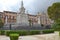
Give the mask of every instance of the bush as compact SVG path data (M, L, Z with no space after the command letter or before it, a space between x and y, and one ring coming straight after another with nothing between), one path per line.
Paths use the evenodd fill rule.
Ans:
M5 35L5 31L4 30L0 30L0 35Z
M29 35L40 34L40 31L36 30L24 31L25 30L17 31L19 30L15 31L6 31L6 36L9 36L9 34L13 34L16 33L20 35L21 36L25 35Z
M17 31L9 30L11 31L6 31L6 36L9 36L11 34L15 34L15 33L19 34L19 32Z
M47 30L42 30L43 32L43 34L54 33L54 30L53 29L49 29Z
M60 30L59 32L59 37L60 35Z
M13 34L16 33L20 35L20 36L27 35L27 31L21 30L23 31L19 31L17 30L15 31L8 31L6 32L6 36L9 36L9 34Z
M0 18L0 28L3 28L4 23L3 22Z
M32 30L28 33L31 35L40 34L40 31L36 30Z
M20 36L27 35L28 35L29 32L27 31L20 31L19 34Z
M19 34L10 34L9 37L10 35L10 40L18 40Z
M60 31L60 23L56 23L52 25L52 28L56 31Z
M9 36L11 34L19 34L19 36L31 35L39 34L43 34L52 33L55 31L53 29L49 29L47 30L28 30L30 31L24 30L16 30L6 31L6 35Z
M0 34L1 36L1 32L0 30Z

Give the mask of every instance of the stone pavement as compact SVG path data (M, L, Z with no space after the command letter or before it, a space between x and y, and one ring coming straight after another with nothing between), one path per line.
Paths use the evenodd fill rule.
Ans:
M18 40L60 40L59 37L59 36L58 32L54 32L56 33L47 34L35 35L24 36L20 36ZM0 40L10 40L10 38L6 36L0 36Z
M26 36L21 36L20 35L19 40L60 40L58 35L56 34L51 33L53 34L48 34L38 35Z
M10 40L10 38L6 36L1 35L0 38L0 40Z

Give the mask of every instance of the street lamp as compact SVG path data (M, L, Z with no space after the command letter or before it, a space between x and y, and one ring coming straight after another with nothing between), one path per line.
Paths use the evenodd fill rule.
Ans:
M11 23L10 25L10 31L11 29Z

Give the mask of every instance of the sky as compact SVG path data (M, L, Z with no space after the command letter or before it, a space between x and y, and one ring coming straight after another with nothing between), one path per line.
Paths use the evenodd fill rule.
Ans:
M56 2L60 2L60 0L23 0L24 5L24 6L26 10L27 13L27 11L31 14L35 14L39 12L43 13L41 12L47 12L47 8L52 5L52 4ZM18 12L20 7L21 7L21 2L22 0L0 0L0 11L9 11Z

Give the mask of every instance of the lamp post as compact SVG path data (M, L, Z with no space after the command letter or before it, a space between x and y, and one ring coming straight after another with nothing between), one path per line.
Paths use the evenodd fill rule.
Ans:
M10 25L10 31L11 29L11 23Z

